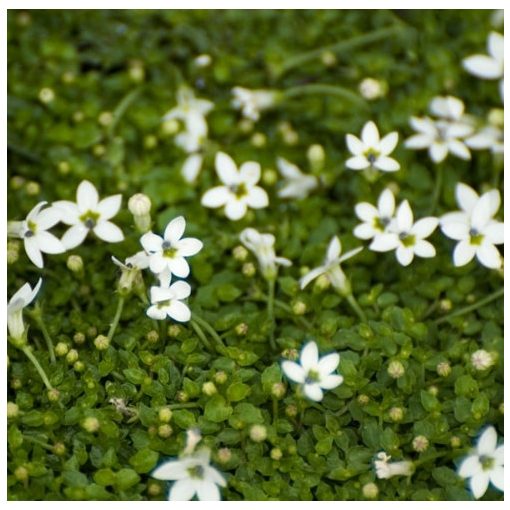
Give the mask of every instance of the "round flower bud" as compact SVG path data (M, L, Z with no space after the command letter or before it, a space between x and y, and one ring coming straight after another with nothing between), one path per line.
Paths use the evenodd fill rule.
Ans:
M40 185L40 184L34 181L29 181L25 186L26 193L31 196L35 196L39 194L41 190Z
M474 352L471 356L471 362L476 371L482 371L486 370L492 366L495 361L492 355L488 352L482 349Z
M248 256L248 252L246 248L244 246L238 245L232 250L232 252L234 259L240 262L244 262Z
M450 375L451 371L451 367L449 363L447 362L441 362L437 364L436 370L439 376L443 377L447 377Z
M284 132L283 135L283 140L285 144L291 146L296 145L299 141L299 136L297 132L291 129L288 129L290 130Z
M202 54L195 57L193 61L196 66L202 68L207 67L212 63L212 59L210 55L208 54Z
M489 113L487 119L489 124L490 124L497 127L503 127L504 123L504 110L500 108L494 108L489 111Z
M66 455L65 454L67 449L66 448L65 444L61 442L58 442L53 445L52 451L55 455L60 456Z
M254 264L250 262L248 262L242 265L242 272L244 276L248 277L252 277L254 276L256 272L256 268Z
M264 168L262 175L262 179L263 183L269 186L271 186L275 184L278 180L278 175L276 171L274 169L270 168L266 168L265 170Z
M147 493L151 496L157 496L161 494L162 490L161 485L156 482L152 481L148 483L147 489Z
M357 398L358 403L361 405L366 405L368 404L370 400L369 396L368 396L364 394L360 394Z
M83 112L81 111L78 111L74 112L72 117L74 122L77 123L81 122L84 120L85 116Z
M82 273L84 268L84 265L82 257L78 255L70 255L67 259L66 263L69 270L75 273Z
M296 301L292 306L292 311L294 315L302 315L306 313L307 308L305 303L301 301Z
M249 432L250 438L252 441L257 442L264 442L267 437L267 430L265 426L263 425L256 424L251 427Z
M94 156L99 157L103 156L105 154L106 150L105 146L101 144L97 144L93 147L92 151L94 155Z
M203 383L202 388L202 392L207 396L211 396L217 393L217 389L214 383L210 381L207 381Z
M146 333L146 338L148 342L153 344L157 342L159 339L159 333L155 330L150 330L150 331Z
M90 433L93 433L98 431L100 427L100 423L98 419L95 417L90 416L85 418L84 418L81 423L82 428L86 431Z
M40 90L38 95L39 99L42 103L47 104L51 102L55 99L55 95L54 91L50 88L45 87Z
M62 83L66 84L70 84L75 82L76 77L75 73L74 73L70 71L67 71L62 74L61 79Z
M9 240L7 243L7 263L10 264L14 264L19 258L20 245L18 241Z
M226 447L219 449L217 453L217 456L219 463L224 464L228 463L231 460L232 454L230 449Z
M330 286L331 285L330 281L326 275L325 274L321 274L317 279L316 277L314 284L314 288L318 291L322 291L327 290Z
M452 309L453 305L451 300L446 298L439 301L439 308L441 312L445 313L450 311Z
M284 384L280 382L276 383L274 383L271 388L271 395L277 399L282 399L286 392L286 388Z
M12 388L16 390L22 388L23 384L21 380L22 379L16 378L18 377L13 377L10 382L11 389Z
M8 402L7 405L7 418L10 419L15 418L18 416L19 412L19 407L16 403L12 402Z
M387 185L387 188L389 188L395 196L399 194L400 192L400 187L398 183L394 181L390 181Z
M176 393L176 400L179 402L185 403L186 402L189 400L189 396L187 392L181 390Z
M439 391L438 387L434 385L431 385L427 390L429 394L434 395L432 396L437 396L437 395Z
M70 364L71 364L77 361L79 356L78 352L76 349L73 349L69 350L66 356L66 361Z
M267 142L267 138L263 133L257 132L252 135L251 140L250 140L252 145L257 148L260 148L265 146Z
M173 430L171 426L167 424L163 424L158 427L158 436L162 438L167 438L171 436L173 432Z
M158 145L158 138L154 135L151 134L144 137L144 147L149 150L156 148Z
M90 326L89 328L88 326L87 333L86 331L88 337L91 338L95 338L97 335L98 334L97 329L95 326Z
M171 409L167 407L164 407L159 410L158 414L158 418L160 422L164 423L168 423L171 421L172 415L173 414Z
M376 484L372 482L370 482L362 486L362 492L363 496L367 499L373 499L377 498L379 491L379 490Z
M28 480L29 474L28 469L23 466L20 466L15 469L14 474L15 478L19 481L24 481Z
M20 11L16 18L16 21L18 25L24 27L30 25L32 20L30 15L27 11L22 11L21 13Z
M84 343L86 339L85 335L81 332L76 332L73 337L73 341L78 345L80 345Z
M110 125L111 124L113 120L113 116L112 112L106 111L99 113L98 119L98 123L103 126L106 127Z
M429 445L429 441L426 437L422 435L418 435L413 439L412 444L414 450L419 453L426 451Z
M219 371L215 373L213 377L215 382L220 385L225 383L226 382L228 378L227 374L223 371Z
M174 119L170 119L163 122L161 128L164 135L174 135L178 132L180 127L178 121Z
M128 202L128 207L129 211L134 215L132 216L137 216L144 215L149 213L151 208L151 202L150 198L146 195L141 193L138 193L132 196L131 196Z
M243 336L247 334L248 330L248 325L245 323L240 323L235 327L235 331L238 336Z
M21 189L25 182L25 180L23 177L15 175L9 180L11 187L15 190Z
M270 456L272 459L277 461L281 459L283 454L282 453L281 449L276 447L277 448L273 448L270 452Z
M66 161L62 161L58 163L57 168L60 174L65 175L66 175L70 172L71 168L70 164Z
M307 157L313 170L316 171L323 169L325 158L325 152L323 146L319 144L313 144L308 148L307 153Z
M140 60L131 60L129 63L128 72L129 78L134 82L139 83L143 81L145 77L144 63Z
M95 338L94 343L96 349L102 351L108 349L108 348L110 344L110 340L107 336L103 335L99 335Z
M69 351L69 347L67 343L63 342L58 342L56 346L55 347L55 354L60 357L66 356Z
M73 365L73 369L77 372L83 372L85 369L85 365L82 361L78 360Z
M371 78L364 78L359 85L359 91L361 95L364 99L370 100L374 100L384 96L387 88L384 83L375 79Z
M391 378L397 379L403 376L405 372L405 368L401 362L397 360L392 360L389 364L387 371Z
M175 324L168 326L167 332L169 337L173 338L177 338L181 332L181 328L179 325Z
M254 122L250 119L244 118L239 121L238 126L239 131L246 134L252 131L254 127Z
M401 421L403 419L404 413L403 409L400 407L392 407L389 411L389 416L392 421L397 422Z
M499 405L498 409L501 414L504 415L504 404L503 402Z
M330 67L334 66L337 62L337 60L336 56L333 52L329 50L326 50L321 53L320 57L322 62L326 67Z
M298 412L298 410L297 406L293 404L290 404L286 406L285 410L285 414L290 417L294 417L297 416Z

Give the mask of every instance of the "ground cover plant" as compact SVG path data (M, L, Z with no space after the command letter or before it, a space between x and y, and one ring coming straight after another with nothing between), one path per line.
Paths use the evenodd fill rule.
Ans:
M323 11L10 11L8 17L8 407L8 498L14 500L503 500L503 317L502 128L503 26L500 11Z

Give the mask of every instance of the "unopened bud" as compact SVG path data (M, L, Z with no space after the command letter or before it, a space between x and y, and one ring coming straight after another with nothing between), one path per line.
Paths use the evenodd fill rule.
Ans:
M272 168L268 168L263 171L262 175L262 179L263 183L269 186L273 186L278 180L278 176L277 172L273 169Z
M434 395L432 396L437 396L437 395L439 391L438 387L434 385L431 385L427 390L429 394Z
M14 264L19 259L20 243L17 241L11 240L7 242L7 263L10 264Z
M181 390L176 393L176 400L179 402L185 403L186 402L189 400L189 396L187 392Z
M178 121L174 119L170 119L165 121L164 121L161 128L164 135L171 135L169 136L176 134L179 130L180 126Z
M437 373L442 377L447 377L450 375L451 371L451 367L449 363L447 362L439 362L436 368Z
M217 389L214 383L210 381L208 381L203 383L202 388L202 392L207 396L211 396L217 393Z
M226 382L228 378L226 373L223 371L219 371L215 373L213 377L215 382L220 385L225 383Z
M107 336L103 335L98 335L94 341L95 348L101 351L108 349L108 348L110 344L110 340Z
M364 99L370 100L374 100L384 96L387 90L387 85L383 82L380 81L373 78L364 78L359 85L359 91L361 95Z
M235 331L238 336L243 336L247 334L248 330L248 325L245 323L240 323L235 327Z
M66 263L69 270L75 273L79 274L83 272L84 266L83 260L81 256L77 255L70 255L67 259Z
M77 350L75 349L70 349L66 356L66 361L70 364L72 364L78 360L79 355Z
M181 328L179 325L175 324L169 326L167 332L169 337L173 338L177 338L181 332Z
M26 184L25 189L27 194L31 196L35 196L39 194L41 190L40 184L34 181L30 181Z
M422 435L418 435L413 439L412 444L414 450L419 453L426 451L429 445L429 441L426 437Z
M392 360L389 364L387 371L391 378L397 379L403 376L405 372L405 368L401 362L397 360Z
M373 499L377 498L379 491L379 490L376 484L372 482L370 482L362 486L362 492L363 496L367 499Z
M28 480L29 476L29 473L27 468L23 466L19 466L14 470L14 474L15 478L19 481L24 481Z
M281 449L276 447L277 448L273 448L270 452L270 456L272 459L277 461L281 459L283 454L282 453Z
M493 126L502 128L504 124L504 110L500 108L493 108L495 109L491 109L488 115L488 123L492 125Z
M139 60L131 60L129 63L128 73L130 79L134 82L139 83L143 81L145 77L144 63Z
M163 424L158 427L158 431L157 432L159 437L163 438L167 438L171 436L173 432L173 430L171 426L167 424Z
M459 437L457 436L452 436L450 439L450 444L452 448L459 448L461 445L461 441Z
M12 402L8 402L7 405L7 418L10 419L17 417L19 413L19 407L16 403Z
M287 348L282 351L281 356L291 361L296 361L299 357L299 352L297 349L291 348Z
M53 445L52 450L53 453L58 456L62 456L65 455L66 451L66 447L64 443L60 442L58 442Z
M280 382L276 383L274 383L271 388L271 395L276 398L279 399L283 398L286 392L286 388L284 384Z
M98 123L103 126L105 127L109 126L112 122L113 120L113 116L112 112L106 111L104 111L99 114L98 119Z
M157 496L161 494L162 490L162 489L159 483L153 481L149 481L147 488L147 491L150 496Z
M325 152L323 146L319 144L313 144L308 148L307 153L307 157L313 172L319 172L323 169L325 160Z
M232 252L234 259L240 262L244 262L246 259L248 255L248 251L247 250L244 246L238 245L232 250Z
M333 52L329 50L326 50L321 53L320 57L322 62L326 67L330 67L334 66L337 62L337 60L336 56Z
M491 367L494 363L494 359L492 355L488 352L482 349L474 352L471 356L471 362L475 370L482 371L486 370Z
M10 185L14 190L18 190L22 188L25 182L25 180L22 176L14 175L10 180Z
M370 401L370 397L365 394L360 394L357 398L358 403L361 405L367 405Z
M98 419L95 417L87 417L82 420L81 425L83 429L90 433L93 433L98 431L100 427L100 423Z
M264 442L267 437L267 430L265 426L264 425L254 424L250 429L249 436L250 434L250 439L255 442Z
M60 357L66 356L69 351L69 347L67 343L63 342L58 342L56 346L55 347L55 354Z
M292 304L292 311L294 315L302 315L306 313L307 308L305 303L301 301L298 301Z
M267 137L263 133L257 132L252 135L251 140L250 140L252 145L257 148L260 148L265 146L267 142Z
M38 95L39 99L42 103L47 104L51 102L55 99L55 95L54 91L50 88L47 88L47 87L40 90Z
M283 142L287 145L291 146L296 145L299 141L299 136L297 132L291 129L289 129L283 133Z
M141 193L137 193L130 198L128 202L128 208L132 214L137 228L141 233L145 233L149 231L151 226L151 215L150 217L151 202L148 196Z
M76 332L73 337L73 341L78 345L80 345L84 343L86 339L85 335L81 332Z
M223 464L224 464L228 463L231 459L232 455L231 450L225 447L218 450L217 455L218 461Z
M392 421L397 422L401 421L403 419L404 413L403 409L400 407L392 407L389 411L389 416Z
M504 404L503 402L499 405L498 409L501 414L504 415Z
M80 359L73 364L73 369L77 372L83 372L85 369L85 365Z
M250 262L248 262L242 265L242 272L244 276L248 277L252 277L254 276L256 272L256 268L254 264Z
M252 131L254 127L254 122L250 119L244 118L239 121L238 125L239 131L246 134Z
M319 291L323 291L329 288L331 284L329 279L328 278L325 274L321 274L318 278L315 279L314 288L315 289Z
M451 300L446 298L439 301L439 308L441 312L445 313L450 311L452 309L453 305Z
M290 404L286 406L285 410L285 414L290 417L294 417L297 416L298 412L298 410L297 406L293 404Z

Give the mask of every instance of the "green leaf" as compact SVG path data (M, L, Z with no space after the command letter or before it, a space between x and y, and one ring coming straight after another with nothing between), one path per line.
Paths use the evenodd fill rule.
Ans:
M273 385L277 383L281 382L282 376L280 367L278 363L274 363L266 368L264 370L261 375L261 379L263 390L265 394L270 395Z
M226 394L227 398L230 402L234 402L242 400L251 392L251 388L247 384L236 382L230 385L227 389Z
M142 384L147 376L146 372L143 370L139 368L129 368L123 370L123 373L128 381L134 384Z
M132 456L128 461L137 473L146 473L153 469L157 462L159 457L158 453L147 448L144 448Z
M186 430L196 425L196 421L195 417L193 413L185 409L178 410L174 410L172 415L172 419L175 424L182 429Z
M230 415L231 415L233 410L231 406L228 405L224 397L220 395L216 394L211 397L207 402L205 406L204 413L205 418L213 422L218 423L227 420Z
M89 483L88 479L86 475L78 471L63 471L63 479L65 484L70 487L86 487Z
M114 485L116 480L116 476L110 468L104 468L100 469L94 473L93 478L96 483L102 486Z
M116 480L115 485L121 490L125 490L132 486L136 484L140 481L140 476L133 470L128 468L124 468L116 473Z
M443 467L437 467L432 470L432 475L434 479L437 483L443 487L447 487L449 486L458 484L461 479L459 477L456 472L451 469L447 467L441 466Z

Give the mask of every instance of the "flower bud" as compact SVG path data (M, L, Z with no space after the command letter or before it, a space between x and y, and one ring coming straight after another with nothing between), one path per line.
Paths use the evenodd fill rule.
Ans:
M60 357L66 356L69 351L69 347L67 343L63 342L58 342L55 347L55 354Z
M200 68L209 67L212 62L212 57L208 54L202 54L195 57L193 61L196 66Z
M159 437L163 438L167 438L171 436L173 432L173 430L171 426L167 424L163 424L158 427L158 431L157 432Z
M21 189L25 182L25 179L20 176L16 175L11 178L9 182L12 189L17 190Z
M252 135L251 140L250 140L252 145L257 148L260 148L265 146L267 142L267 138L263 133L257 132Z
M370 100L374 100L384 96L387 91L387 86L384 82L377 80L373 78L364 78L359 85L359 91L361 95L364 99Z
M71 255L67 258L67 262L66 262L68 269L74 273L78 274L78 275L83 273L84 265L82 257L78 255Z
M251 119L243 118L238 122L238 127L239 131L246 134L252 131L254 127L254 123Z
M31 196L35 196L39 194L41 190L40 184L34 181L29 181L25 186L26 193Z
M55 99L55 95L54 91L50 88L45 87L40 90L38 95L39 99L42 103L47 104L51 102Z
M457 436L452 436L450 439L450 444L452 448L459 448L461 445L461 441L459 437Z
M102 351L108 349L108 348L110 344L110 340L107 336L103 335L99 335L95 338L94 343L96 349Z
M214 383L210 381L207 381L203 383L202 388L202 392L207 396L211 396L217 393L217 389Z
M323 146L319 144L313 144L308 148L307 152L307 156L312 172L317 173L321 172L324 167L325 157L325 152Z
M267 437L267 430L265 426L263 425L256 424L251 427L249 432L250 438L252 441L257 442L264 442Z
M84 418L81 423L82 428L86 431L90 433L93 433L98 431L100 427L100 423L98 419L95 417L90 416L85 418Z
M10 264L14 264L19 258L20 245L19 241L11 240L10 239L7 243L7 263Z
M250 262L248 262L242 265L242 272L244 276L248 277L252 277L254 276L256 272L256 268L254 264Z
M78 360L79 355L77 350L75 349L70 349L66 356L66 361L70 364L72 364Z
M27 468L23 466L19 466L14 470L14 474L15 478L19 481L24 481L28 480L29 476L29 473Z
M298 301L292 304L292 311L294 315L302 315L306 313L307 308L305 303L301 301Z
M282 356L283 357L291 361L296 361L299 357L299 352L297 349L291 348L287 348L289 349L284 349L281 354Z
M429 445L429 441L426 437L422 435L418 435L413 439L412 444L414 450L419 453L426 451Z
M149 150L156 148L158 145L158 138L154 135L150 134L144 137L144 147Z
M128 208L132 214L137 228L140 233L145 233L149 231L151 226L151 215L150 217L151 202L148 196L141 193L137 193L130 198L128 202Z
M73 337L73 341L78 345L80 345L84 343L86 339L85 335L81 332L76 332Z
M145 74L144 65L143 61L134 59L129 62L128 73L129 77L133 82L138 83L143 82L145 78Z
M147 489L147 493L151 496L157 496L161 494L162 490L161 486L159 483L152 481L151 480L148 484Z
M403 376L405 372L405 368L401 362L397 360L392 360L389 364L387 371L391 378L397 379Z
M439 301L439 308L441 312L445 313L450 311L452 309L453 305L451 300L446 298Z
M181 332L181 328L179 325L175 324L168 326L167 332L169 337L173 338L177 338Z
M400 407L392 407L389 411L389 416L391 420L395 422L399 422L403 419L404 413L403 409Z
M105 154L106 150L105 146L101 144L96 144L92 149L94 156L99 157L103 156Z
M503 402L499 405L498 409L500 413L500 414L504 415L504 404Z
M165 121L164 121L161 128L164 135L174 135L178 132L180 127L178 121L174 119L170 119Z
M185 403L186 402L189 400L189 396L187 392L181 390L176 393L176 400L179 402Z
M237 245L232 251L232 252L234 259L240 262L244 262L248 256L248 251L245 247L241 245Z
M270 456L272 459L277 461L281 459L283 454L280 448L274 447L270 452Z
M436 368L436 371L440 377L447 377L450 375L451 371L451 367L449 363L447 362L439 362Z
M235 327L235 331L238 336L244 336L247 334L248 330L248 325L245 323L240 323Z
M215 373L213 377L215 382L220 385L225 383L226 382L228 378L227 374L223 371L219 371Z
M314 286L314 290L321 291L327 290L330 286L331 285L330 281L326 275L325 274L321 274L320 276L315 279Z
M326 50L321 53L320 57L323 64L327 67L331 67L334 66L337 62L336 54L329 50Z
M379 491L379 490L376 484L372 482L370 482L362 486L362 492L363 496L367 499L373 499L377 498Z
M262 175L262 181L265 185L269 186L273 186L278 180L278 175L276 171L271 168L267 168L263 170Z
M58 442L53 445L52 450L53 453L58 456L64 456L67 450L65 444L61 442Z
M89 338L95 338L97 335L98 334L97 329L95 326L89 326L87 329L86 333Z
M358 403L361 405L366 405L370 402L370 398L365 394L360 394L357 398Z
M146 338L148 342L152 344L156 343L159 339L159 333L155 330L150 330L150 331L146 333Z
M271 395L277 399L279 399L283 398L286 392L286 388L284 384L280 382L276 383L274 383L271 388Z
M85 369L85 365L80 359L73 364L73 369L77 372L83 372Z
M471 356L471 362L476 371L482 371L486 370L492 366L495 361L492 355L488 352L482 349L474 352Z
M294 417L297 416L298 412L297 406L293 404L290 404L286 406L285 410L285 414L290 417Z
M487 119L488 119L488 123L492 125L493 126L502 128L504 125L504 110L500 108L494 108L489 111L489 113Z
M7 418L10 419L15 418L18 416L19 412L19 407L16 403L12 402L8 402L7 405Z
M113 120L113 116L112 112L106 111L104 111L99 114L98 119L98 123L103 126L105 127L110 126Z
M232 454L230 449L226 447L219 449L217 453L217 456L219 463L224 464L228 463L231 460Z
M427 390L429 394L434 395L432 396L437 396L437 395L439 391L438 387L434 385L431 385Z

